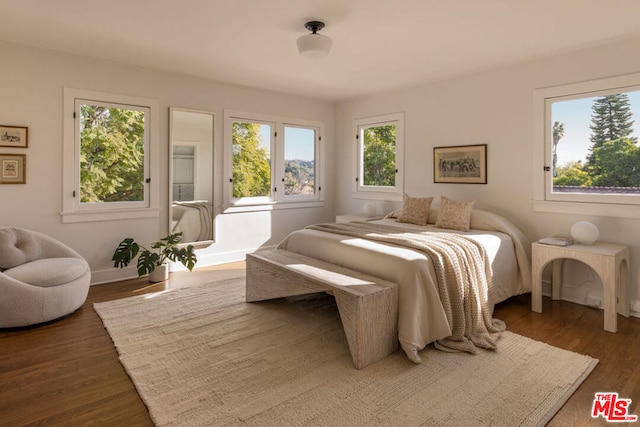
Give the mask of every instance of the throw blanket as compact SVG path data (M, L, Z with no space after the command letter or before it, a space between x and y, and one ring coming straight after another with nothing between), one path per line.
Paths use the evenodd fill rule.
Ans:
M484 247L477 242L463 235L437 232L409 232L405 229L386 225L352 222L350 223L329 223L312 225L307 228L357 237L406 247L422 251L429 257L435 270L440 298L452 332L450 337L436 341L436 348L447 351L464 351L472 353L476 352L475 346L494 350L501 331L505 330L505 325L502 321L492 318L492 308L488 301L488 293L492 276L490 263Z

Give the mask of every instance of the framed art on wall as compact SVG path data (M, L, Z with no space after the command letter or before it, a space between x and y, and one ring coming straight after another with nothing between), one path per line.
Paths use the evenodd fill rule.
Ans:
M26 155L22 154L0 154L0 184L22 184L26 183L26 176L25 172L26 162Z
M28 146L28 127L6 126L0 124L0 147L27 148Z
M480 144L478 145L455 146L443 147L434 147L434 183L460 183L483 184L487 183L487 144Z

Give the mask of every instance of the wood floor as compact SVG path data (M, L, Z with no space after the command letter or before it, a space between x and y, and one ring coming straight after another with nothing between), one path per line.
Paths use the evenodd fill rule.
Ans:
M197 269L192 272L172 273L169 282L150 286L144 278L91 287L87 301L79 310L67 318L35 328L0 330L0 426L42 425L47 426L152 426L147 410L118 360L118 355L99 318L92 307L93 303L195 284L228 277L244 276L244 262L216 267ZM495 317L505 321L510 331L562 348L591 356L600 360L598 366L548 425L557 426L607 425L602 419L591 420L590 413L595 392L618 392L621 398L633 399L630 413L640 415L640 319L618 317L619 332L615 334L603 331L603 314L601 310L543 298L543 314L530 312L530 295L523 295L496 306Z

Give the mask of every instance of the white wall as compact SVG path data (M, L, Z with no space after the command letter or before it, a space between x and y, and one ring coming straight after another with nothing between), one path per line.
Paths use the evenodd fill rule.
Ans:
M365 200L353 199L351 194L352 172L352 122L355 118L405 111L405 188L407 193L417 196L446 195L458 199L475 199L477 208L494 211L512 220L532 239L550 235L568 235L570 226L577 220L593 221L600 229L600 240L628 244L631 248L630 298L637 299L640 292L640 219L630 219L581 215L535 213L532 208L533 89L640 71L640 38L542 58L529 62L516 64L387 93L368 96L339 103L336 111L337 189L336 209L338 213L359 212ZM433 184L433 147L488 143L488 185ZM602 293L601 282L578 263L568 261L565 265L564 293L575 299L586 301L586 291ZM394 205L376 202L380 210L390 210Z
M322 186L328 197L324 207L221 215L222 198L222 143L223 109L229 109L321 121L326 124L326 156L333 157L334 106L330 103L230 85L184 76L15 46L0 43L0 56L3 64L0 76L0 125L29 126L29 148L20 150L1 148L0 152L18 152L27 154L26 185L0 185L0 225L28 228L46 233L66 243L86 257L92 269L94 283L135 275L135 271L113 269L110 259L116 246L126 236L134 237L139 242L147 244L168 233L169 110L170 106L215 112L216 116L214 157L216 206L216 243L204 251L199 266L244 258L245 253L263 245L274 245L291 231L313 222L330 220L334 212L332 192L334 184L331 162L327 162ZM161 110L160 135L152 136L153 152L160 154L161 208L159 218L122 221L90 222L77 224L62 224L60 214L62 210L62 168L63 126L62 111L64 87L152 98L157 99Z

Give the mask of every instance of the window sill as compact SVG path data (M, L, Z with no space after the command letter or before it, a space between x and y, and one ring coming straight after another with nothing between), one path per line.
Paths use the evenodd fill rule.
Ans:
M61 212L62 220L63 223L70 223L93 222L115 220L142 219L143 218L155 218L159 217L159 209L155 208L146 208L142 209L136 209L112 211L75 212Z
M378 200L394 202L403 202L403 195L398 193L368 192L352 192L352 198L356 199L373 200Z
M601 203L571 202L548 201L537 200L532 200L533 212L557 213L566 214L576 214L592 216L599 216L623 218L640 219L640 206L636 205L607 204Z
M264 203L260 204L226 205L223 208L223 213L226 214L248 212L265 211L269 211L285 209L310 208L319 207L323 207L325 204L324 200L316 200L312 201L303 202L301 201L291 202Z

